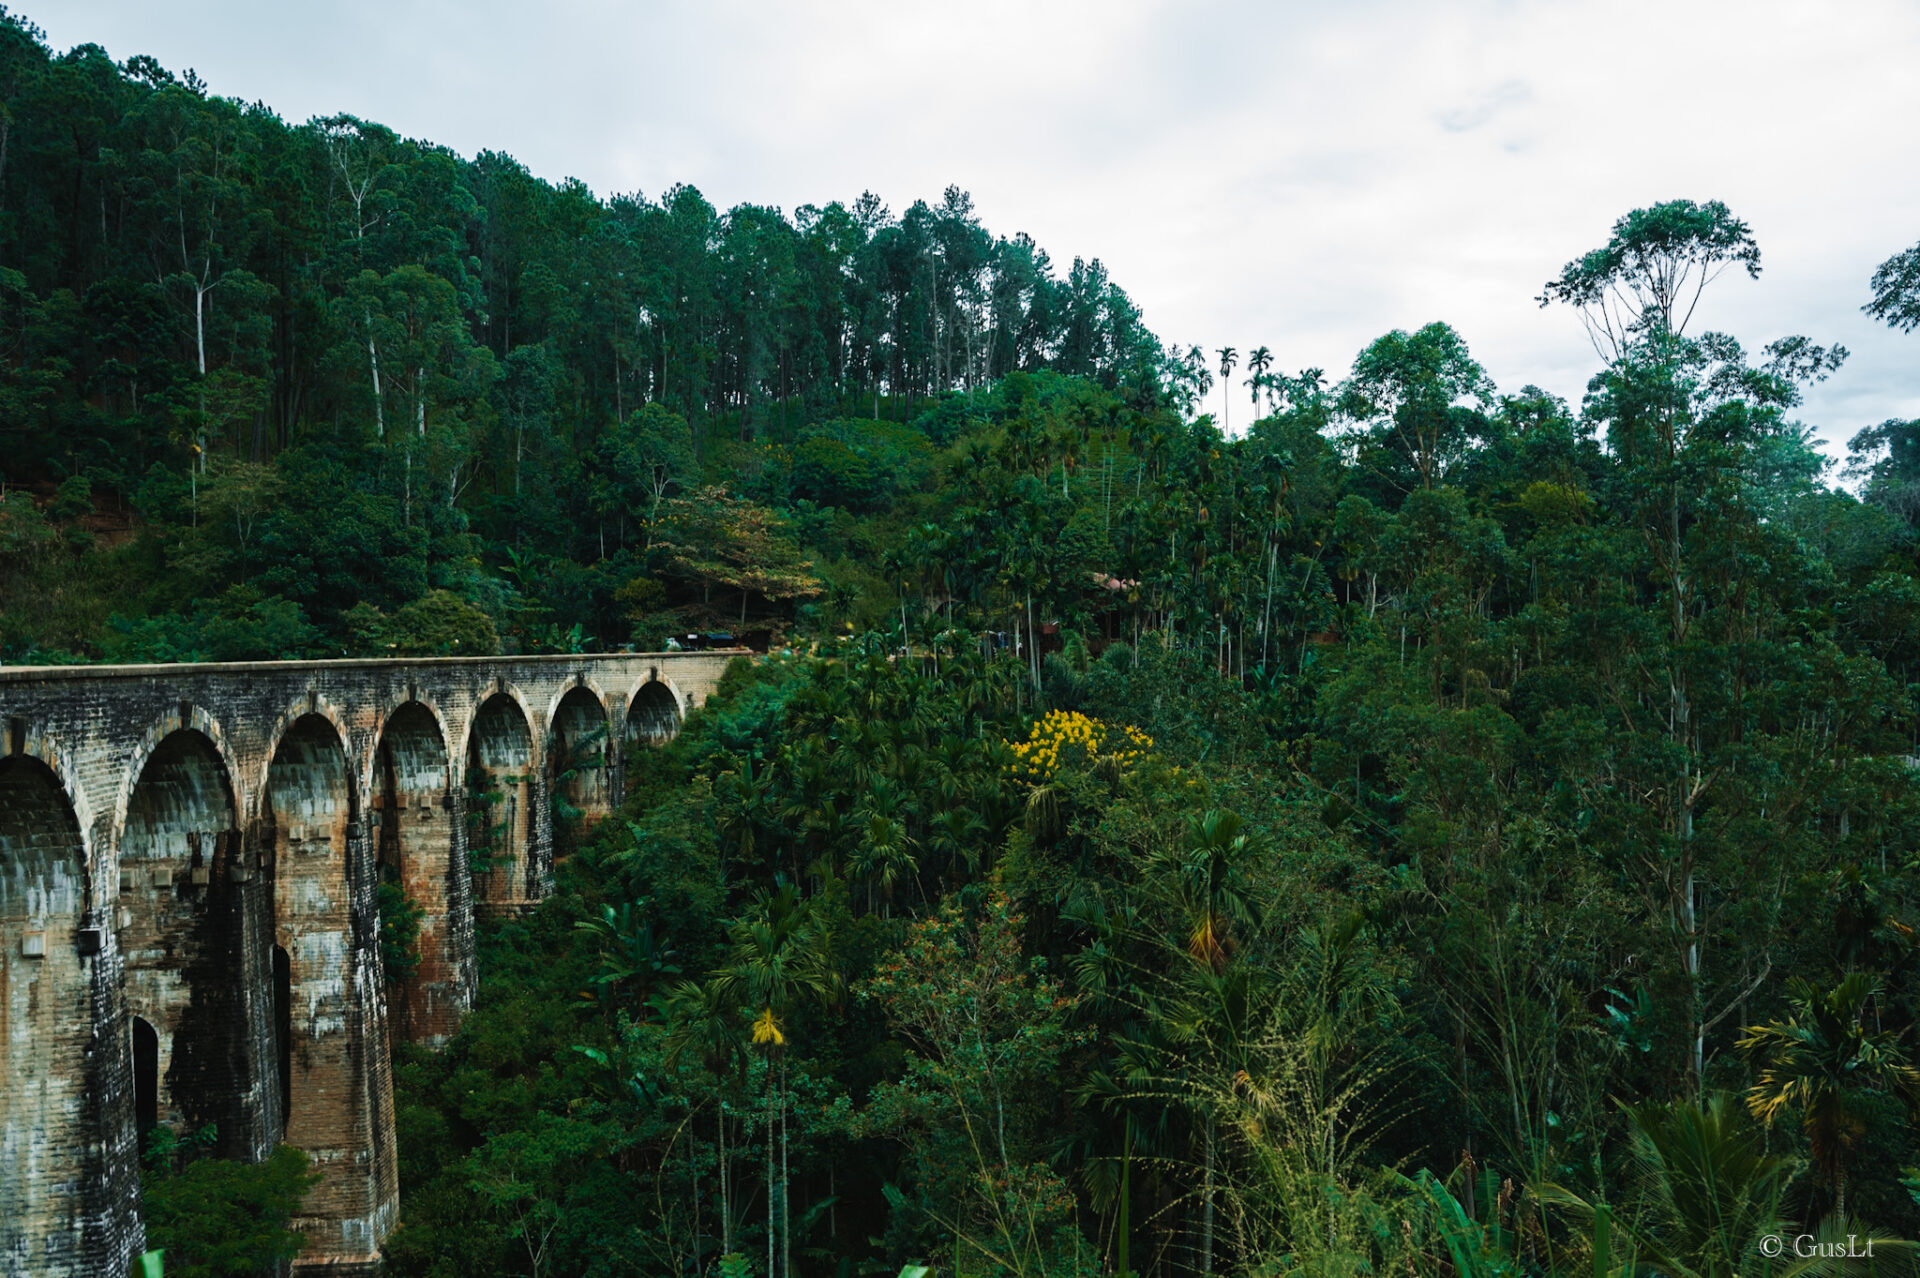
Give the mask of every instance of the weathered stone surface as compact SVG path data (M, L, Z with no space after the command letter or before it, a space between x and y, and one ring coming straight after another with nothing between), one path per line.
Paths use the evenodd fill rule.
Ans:
M712 690L734 652L117 667L0 668L0 1195L0 1276L121 1274L145 1242L138 1201L137 1143L148 1124L215 1125L223 1155L259 1159L281 1139L307 1150L322 1176L299 1224L310 1240L296 1272L371 1273L399 1212L388 1034L439 1044L457 1028L475 990L473 914L523 909L551 889L555 797L587 823L617 804L623 772L615 743L664 741ZM424 907L417 973L391 989L381 968L376 897L384 873Z

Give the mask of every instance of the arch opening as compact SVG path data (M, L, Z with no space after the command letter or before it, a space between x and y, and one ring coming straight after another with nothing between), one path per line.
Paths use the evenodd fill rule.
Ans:
M672 690L656 677L641 685L632 698L627 717L627 738L629 742L653 746L663 745L672 740L679 730L681 722L679 702Z
M185 862L184 868L198 867L213 855L215 839L233 829L235 807L225 765L212 741L196 729L181 729L167 735L148 757L132 792L120 851L123 869L131 858L152 862Z
M132 790L119 847L121 943L128 1008L154 1037L153 1123L183 1123L193 1128L226 1118L243 1083L232 1071L240 1032L231 972L238 957L231 911L211 908L214 895L229 890L228 871L242 867L231 858L236 807L226 767L212 740L196 729L170 732L147 758Z
M56 774L39 759L20 754L0 758L0 996L6 1033L0 1036L0 1144L15 1150L77 1150L106 1134L89 1131L87 1048L92 1030L89 963L76 943L87 903L85 850L78 821ZM85 1207L77 1168L60 1158L22 1159L0 1174L0 1255L18 1259L23 1272L53 1271L81 1249Z
M552 727L553 747L549 754L557 829L570 830L593 823L611 811L611 786L607 755L609 720L605 706L589 688L575 687L567 692L556 709Z
M299 717L281 737L269 768L264 810L278 831L308 831L316 838L323 838L330 823L352 819L353 792L344 745L332 723L315 712Z
M465 907L464 885L453 882L458 869L447 751L438 720L425 705L411 700L394 711L383 728L376 759L374 804L378 829L379 901L386 980L399 1033L413 1040L441 1041L455 1029L465 1001L449 942L461 929L449 926L451 915Z
M9 918L78 914L84 899L82 872L84 853L77 820L57 777L47 765L28 755L12 755L0 760L0 917Z
M159 1124L159 1038L156 1029L145 1018L135 1015L131 1024L131 1048L133 1068L136 1130L142 1150L146 1145L148 1135Z
M532 830L533 737L525 713L513 698L501 692L488 698L476 714L469 738L467 789L467 841L477 903L492 907L511 907L529 899L530 837Z
M278 1137L284 1141L287 1131L287 1117L291 1110L292 1066L292 1008L291 963L288 951L280 945L273 945L272 950L274 1042L278 1090Z

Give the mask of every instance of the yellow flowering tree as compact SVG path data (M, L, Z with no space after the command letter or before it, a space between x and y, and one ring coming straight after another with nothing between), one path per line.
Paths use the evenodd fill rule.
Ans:
M1009 770L1015 779L1037 786L1048 785L1062 766L1089 767L1100 760L1110 760L1124 770L1133 768L1154 748L1152 738L1129 725L1112 725L1076 711L1053 710L1036 723L1025 740L1008 743L1011 754Z

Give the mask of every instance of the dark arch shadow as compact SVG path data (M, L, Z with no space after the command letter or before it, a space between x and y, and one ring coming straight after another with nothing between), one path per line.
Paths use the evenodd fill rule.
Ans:
M591 689L576 686L567 692L556 708L552 725L549 770L556 817L556 843L560 830L579 831L611 812L612 801L608 753L609 716L604 705Z
M467 784L467 842L474 879L476 908L509 909L534 897L530 877L535 870L530 846L534 830L533 797L533 736L525 713L512 697L498 692L481 704L469 733Z
M653 746L666 744L678 733L681 723L681 715L678 701L671 689L658 679L651 679L636 690L629 707L626 719L626 735L629 742Z
M148 1135L159 1123L159 1039L156 1029L144 1018L137 1015L131 1018L131 1049L133 1070L135 1123L141 1149L145 1148Z

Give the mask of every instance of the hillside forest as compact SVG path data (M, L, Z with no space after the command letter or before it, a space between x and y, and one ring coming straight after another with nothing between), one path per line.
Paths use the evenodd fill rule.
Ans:
M1499 385L1447 322L1380 335L1345 370L1293 369L1266 347L1206 351L1163 343L1100 264L987 230L960 188L896 212L872 193L822 207L717 209L691 187L605 197L488 151L469 158L346 114L296 125L143 58L54 49L19 15L0 19L0 658L9 664L652 649L714 635L755 648L669 745L631 748L625 805L591 828L566 809L556 892L533 913L482 928L479 1005L444 1050L394 1046L403 1218L386 1256L393 1275L965 1275L1788 1275L1809 1266L1763 1252L1768 1235L1920 1239L1920 783L1920 422L1859 423L1843 467L1822 454L1798 406L1847 352L1794 334L1755 348L1691 323L1700 292L1762 288L1761 246L1732 209L1682 198L1629 211L1541 287L1541 324L1587 327L1595 362L1581 402ZM148 1152L147 1221L174 1274L264 1273L285 1251L301 1156L249 1167L204 1157L195 1134L161 1132ZM1895 246L1859 300L1900 331L1920 328L1920 249ZM383 892L388 977L410 963L410 902ZM1877 1272L1911 1268L1912 1253L1886 1242Z

